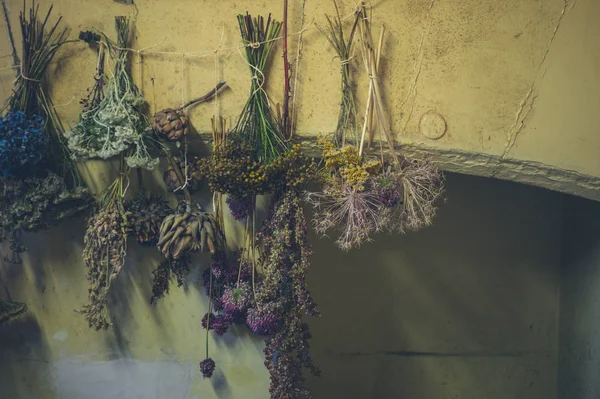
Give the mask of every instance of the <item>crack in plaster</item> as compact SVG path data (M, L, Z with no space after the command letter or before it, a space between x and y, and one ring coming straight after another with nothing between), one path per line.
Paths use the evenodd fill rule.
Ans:
M533 81L529 89L521 103L515 115L515 121L507 133L507 138L504 150L495 166L493 168L492 177L496 176L500 165L507 157L514 147L518 138L519 134L525 126L525 121L533 110L534 102L538 95L534 94L536 90L536 86L539 80L543 79L548 69L542 69L544 65L562 22L567 12L575 6L577 0L564 0L564 4L555 27L549 40L548 44L539 64L537 70L537 76Z
M417 52L417 58L415 62L415 74L409 87L408 92L400 107L400 115L402 116L403 112L402 110L408 101L411 98L411 104L410 111L404 124L404 125L401 129L402 133L406 133L406 129L413 114L416 103L418 81L421 74L424 55L423 49L425 40L429 35L430 29L432 24L431 11L435 3L435 0L431 0L429 7L428 7L426 16L428 23L422 36L419 48Z

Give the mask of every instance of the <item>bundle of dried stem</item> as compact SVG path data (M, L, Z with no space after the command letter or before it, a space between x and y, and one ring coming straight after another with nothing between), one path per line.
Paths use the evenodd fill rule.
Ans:
M351 78L351 65L353 45L353 41L358 23L361 16L361 12L356 12L353 24L349 34L345 35L342 20L336 0L333 1L335 7L336 13L335 17L325 16L328 24L327 28L317 25L317 27L335 50L340 61L341 71L341 89L342 95L338 120L334 138L336 144L341 146L345 145L348 134L352 140L357 141L357 131L358 127L356 106L354 96L354 84Z

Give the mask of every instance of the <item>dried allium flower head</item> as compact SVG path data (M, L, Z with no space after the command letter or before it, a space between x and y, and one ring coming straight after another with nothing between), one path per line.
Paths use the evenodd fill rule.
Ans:
M313 220L315 229L319 234L325 235L328 230L337 229L341 233L336 242L339 247L346 251L358 247L364 243L371 241L370 236L374 233L381 231L384 227L380 214L382 205L378 196L370 187L364 190L359 191L347 184L343 183L338 184L326 183L321 192L306 193L306 200L316 209Z
M211 378L214 372L216 366L214 360L210 358L208 358L199 363L200 370L204 378Z
M408 231L415 231L431 225L437 210L436 201L442 196L444 188L443 181L443 175L433 163L427 161L405 160L400 166L390 167L383 176L390 180L397 191L401 193L402 197L398 205L382 213L382 218L386 218L386 230L402 233Z
M225 288L222 295L221 300L224 310L231 313L244 313L250 306L252 298L252 290L249 284L245 282L240 282L237 286Z
M260 309L254 308L249 309L247 315L246 322L251 331L256 334L265 336L273 334L276 331L283 319L283 308L281 303L277 302L270 302L263 305Z
M201 322L202 326L205 330L208 324L209 330L213 330L217 335L221 336L225 334L228 330L232 323L230 319L222 315L215 315L212 313L208 314L208 313L203 316Z

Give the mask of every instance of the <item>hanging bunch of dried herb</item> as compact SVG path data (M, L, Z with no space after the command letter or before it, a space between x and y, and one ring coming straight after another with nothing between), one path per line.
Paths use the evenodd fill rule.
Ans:
M266 78L265 72L275 41L281 30L282 24L272 19L270 13L266 21L263 16L252 18L247 12L246 15L238 15L238 21L245 49L246 58L252 78L249 97L235 126L230 133L232 139L250 146L255 160L263 164L267 164L276 159L287 147L281 136L281 132L264 87Z
M369 89L361 138L358 146L337 146L332 142L320 140L323 156L325 162L322 171L323 189L318 192L307 193L306 198L315 208L314 226L317 232L324 235L331 229L337 229L340 234L336 242L342 250L349 250L371 240L373 234L383 231L404 232L408 230L415 230L430 225L436 212L436 202L443 193L443 177L435 165L426 161L412 161L397 155L383 108L382 94L378 76L384 32L382 27L377 47L372 43L370 21L367 15L367 7L363 3L357 15L357 24L361 37L362 53L365 69L369 78ZM364 154L364 150L374 136L375 128L381 133L380 143L381 155L380 160L368 159ZM392 160L388 163L383 156L383 140L389 148Z
M48 26L53 7L42 18L38 15L39 7L34 4L28 9L25 4L19 18L22 38L21 61L12 94L3 108L4 115L0 120L0 208L0 241L9 240L13 251L10 261L20 262L19 252L26 250L19 240L22 232L32 232L54 226L62 219L75 215L88 208L92 201L88 191L83 185L64 141L62 125L46 89L46 69L60 47L67 42L67 31L59 29L60 17L54 25Z
M259 262L263 271L263 279L257 294L255 307L249 314L249 324L256 332L267 332L265 352L265 364L271 375L270 393L272 398L284 399L311 398L310 392L305 385L302 369L306 366L314 375L319 375L319 371L312 360L308 341L311 337L308 325L303 319L304 315L317 316L319 315L306 284L306 275L311 265L312 250L308 240L308 230L299 193L295 190L286 190L274 203L273 207L258 236L263 246Z
M125 210L123 201L125 182L125 173L121 173L118 177L104 193L93 215L88 219L84 241L83 258L89 287L88 291L89 303L83 307L80 311L88 322L89 327L98 330L110 328L107 304L108 297L112 283L117 277L124 265L127 247L127 236L130 232L129 215ZM122 159L121 164L122 172L124 169L124 162Z
M67 135L69 147L73 153L75 159L91 159L95 158L106 159L125 153L125 159L129 167L139 167L151 170L158 164L159 160L150 154L149 147L155 145L150 127L150 123L143 112L145 100L129 74L128 47L131 35L130 22L127 17L116 17L115 22L117 34L116 44L105 35L100 45L105 46L114 63L114 72L108 81L101 101L91 109L83 111L80 115L79 122Z
M358 140L358 126L357 113L354 95L355 85L351 76L351 61L353 57L353 41L361 13L356 12L353 24L349 34L344 32L343 23L336 0L334 0L336 15L332 18L326 14L327 27L317 26L320 31L326 38L335 51L340 61L341 69L341 95L340 110L336 129L334 135L334 142L339 146L345 145L347 140L357 142Z

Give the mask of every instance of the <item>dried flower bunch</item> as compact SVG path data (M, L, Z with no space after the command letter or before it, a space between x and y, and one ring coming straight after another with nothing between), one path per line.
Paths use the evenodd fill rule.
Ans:
M112 282L117 278L125 262L127 246L127 237L130 232L129 215L125 210L123 202L124 184L122 173L105 192L103 197L93 215L89 218L84 239L83 258L89 287L88 292L89 303L80 310L88 323L89 327L98 330L110 328L107 306L108 296Z
M81 113L79 123L67 134L69 147L73 153L75 159L90 159L94 158L107 159L122 153L126 155L125 159L129 167L139 167L151 170L159 163L158 158L152 157L149 152L148 148L153 138L146 132L150 130L150 123L143 113L145 102L144 98L130 76L128 70L128 54L126 49L130 39L130 21L124 17L116 17L115 22L118 38L116 44L108 39L102 42L101 46L106 46L115 64L113 76L108 80L102 100L92 108Z
M163 198L158 196L151 196L147 197L143 195L139 195L133 200L125 203L125 208L127 212L129 222L132 233L135 237L138 244L145 246L152 246L156 245L159 239L160 229L163 220L171 213L171 209L168 205L167 201Z
M35 115L28 117L24 112L18 111L6 113L7 115L0 119L0 176L17 176L28 175L35 171L35 169L44 156L47 142L44 132L45 123L43 118L39 115Z
M323 189L319 192L307 193L306 198L315 208L314 224L317 232L324 235L331 229L336 229L340 234L335 243L344 250L349 250L371 240L373 234L383 231L403 232L418 229L431 224L436 210L436 202L443 192L443 177L435 165L426 161L411 161L397 155L382 105L381 90L377 79L384 33L383 27L376 47L371 39L371 27L364 2L357 11L355 23L352 29L352 36L358 27L360 33L363 59L370 81L365 117L360 142L356 146L335 144L340 142L335 136L333 142L319 141L325 163L322 172ZM392 159L389 163L384 160L382 143L381 148L381 160L369 160L364 156L365 140L368 136L368 146L374 133L376 127L387 143ZM343 32L338 12L338 20L334 23L328 18L330 29L328 38L338 52L347 48L342 40ZM341 116L347 111L342 109Z
M311 337L308 325L303 319L304 315L317 316L319 315L306 284L306 274L311 265L312 250L308 240L308 229L299 193L295 190L287 190L274 203L273 207L258 236L264 247L259 261L263 271L262 282L256 296L255 310L249 312L249 323L254 331L267 334L265 351L265 365L269 371L271 379L270 388L271 397L280 399L312 398L306 384L301 370L306 367L315 375L321 374L311 359L309 341Z
M48 26L52 10L51 6L44 17L38 18L39 7L33 3L29 8L23 1L23 10L19 16L21 35L21 61L18 56L9 23L9 38L13 51L14 64L19 67L12 92L2 109L3 115L0 119L0 242L6 240L10 242L11 257L4 257L7 262L21 263L20 253L26 250L21 241L22 232L31 232L55 226L62 219L73 216L88 208L91 202L88 190L82 186L79 174L71 160L64 141L62 125L47 91L46 74L48 66L61 46L67 42L67 29L59 30L60 17L54 25ZM16 317L27 311L27 306L23 303L0 299L0 324ZM5 19L9 21L4 7Z
M213 215L202 210L199 205L195 204L183 203L178 211L167 216L163 221L160 227L160 236L157 245L160 251L167 257L171 257L177 259L189 251L199 251L203 252L208 251L215 253L222 243L223 239L220 228Z
M0 177L0 241L9 238L14 231L32 232L53 227L60 221L73 216L89 208L92 201L87 190L81 187L69 189L63 179L54 174L49 174L45 177L30 177L22 179L13 179L5 177Z

